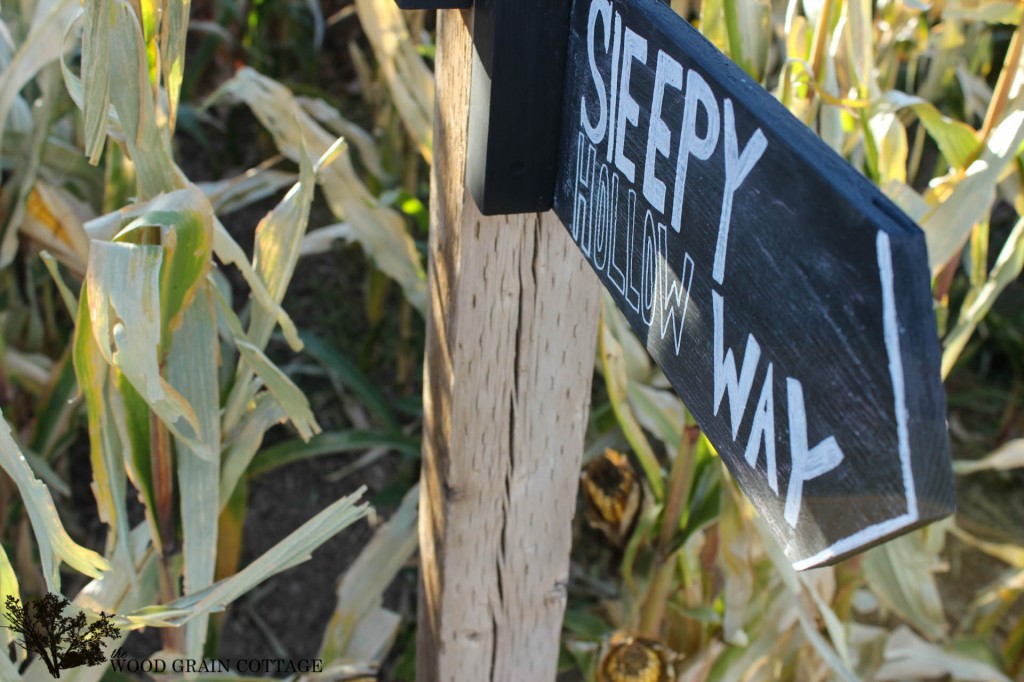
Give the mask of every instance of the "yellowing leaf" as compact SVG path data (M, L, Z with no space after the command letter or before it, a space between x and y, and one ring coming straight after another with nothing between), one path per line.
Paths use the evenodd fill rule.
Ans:
M885 93L884 101L898 109L909 108L916 114L921 123L936 143L948 163L954 168L965 169L980 144L973 128L965 123L945 117L930 101L895 90Z
M994 130L985 148L978 159L967 169L965 177L957 183L951 195L931 211L921 222L926 237L930 265L934 274L951 259L965 242L973 227L987 216L995 196L995 188L1007 166L1016 154L1024 138L1024 108L1011 111Z
M249 68L242 68L217 91L211 102L228 95L246 103L261 122L272 134L279 150L294 161L300 161L303 147L314 157L327 157L319 169L321 185L332 213L351 225L353 237L374 261L379 269L401 285L409 302L421 312L426 308L426 277L419 255L411 238L406 231L403 218L395 211L383 205L367 189L354 169L347 145L340 147L335 155L327 155L327 151L336 143L334 137L325 131L299 104L287 88Z

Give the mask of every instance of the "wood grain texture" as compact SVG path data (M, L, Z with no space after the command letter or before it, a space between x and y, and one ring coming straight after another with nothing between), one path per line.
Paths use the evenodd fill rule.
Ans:
M471 11L439 12L434 173L432 179L428 325L424 393L425 425L420 516L421 568L417 681L423 682L544 682L555 678L559 636L565 604L572 519L589 401L598 314L598 282L553 213L485 218L479 213L464 184L471 63Z

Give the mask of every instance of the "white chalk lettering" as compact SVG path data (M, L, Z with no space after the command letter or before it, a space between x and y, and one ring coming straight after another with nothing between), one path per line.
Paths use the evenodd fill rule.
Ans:
M724 298L716 291L712 291L713 303L714 349L714 413L717 417L724 393L729 392L729 406L733 440L736 439L745 411L760 354L760 346L752 334L748 334L746 348L741 369L737 378L736 365L732 349L724 351Z
M680 232L682 221L682 210L689 157L693 156L700 160L707 161L717 146L720 129L720 124L717 101L703 76L691 69L687 74L684 108L677 159L671 223L676 232ZM707 119L707 124L704 136L697 135L697 113L698 105L704 109Z
M732 101L726 98L724 107L725 119L725 183L723 193L723 201L713 267L713 278L719 285L723 282L728 237L734 194L763 154L767 146L766 138L760 128L755 131L741 153L737 154L737 138Z
M688 252L684 254L679 280L675 276L669 264L668 245L668 229L665 224L659 223L659 236L661 243L661 252L664 258L663 271L663 280L661 284L661 339L665 340L669 327L672 331L676 356L680 353L682 333L684 327L694 272L694 261Z
M791 470L785 505L784 516L790 527L796 527L802 502L803 486L805 482L827 473L835 468L842 462L844 455L834 436L828 437L812 448L808 448L806 415L802 385L797 379L787 378L787 389L791 458Z
M619 177L617 173L611 173L611 182L609 210L608 215L608 228L610 235L609 252L607 272L609 279L620 294L625 294L626 278L625 274L616 261L617 245L617 219L619 203Z
M645 217L641 246L642 250L641 293L641 307L640 312L645 324L649 325L652 323L657 290L656 262L657 252L657 235L654 220L651 211L647 209Z
M589 10L588 23L588 36L587 47L590 69L598 99L599 116L597 125L591 125L587 117L587 103L585 97L581 97L580 111L581 123L590 141L597 144L603 139L606 133L608 120L608 107L604 81L596 62L595 45L595 29L599 15L603 18L603 38L604 48L607 53L611 33L612 8L609 0L593 0Z
M659 50L655 78L652 109L648 133L648 139L644 170L643 193L648 202L660 213L664 213L666 187L664 182L656 176L656 154L668 157L671 146L671 131L662 118L662 111L666 86L671 86L677 90L681 90L683 70L679 63L664 52Z
M640 292L635 283L637 275L637 260L634 256L635 252L635 229L637 202L637 196L635 190L630 189L628 193L627 208L626 238L627 268L626 276L627 280L627 288L625 294L626 301L635 312L640 312Z
M615 216L611 213L611 202L609 182L609 173L606 165L601 164L600 171L594 171L598 176L593 212L593 264L599 271L604 269L608 256L608 243L614 239Z
M768 482L771 489L778 495L778 480L775 444L773 382L773 364L769 362L754 416L744 455L746 461L749 466L756 469L763 439L766 458Z
M609 117L607 155L606 159L608 163L612 163L616 129L614 124L618 107L618 97L619 61L622 43L622 23L621 14L616 11L614 19L614 26L612 60L611 64L612 70L610 88L611 103Z
M581 231L587 228L590 190L593 183L593 175L595 150L593 146L585 144L584 136L580 133L578 143L576 184L576 199L574 209L574 216L571 231L574 241L581 243Z
M647 40L626 26L623 42L622 70L619 83L618 110L615 150L615 165L631 183L635 181L635 163L625 155L626 124L637 127L639 119L639 104L630 93L631 75L634 61L645 65L647 60Z

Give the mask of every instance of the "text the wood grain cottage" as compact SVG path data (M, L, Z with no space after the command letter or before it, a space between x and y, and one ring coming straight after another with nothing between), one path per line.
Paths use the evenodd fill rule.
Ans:
M800 569L825 564L953 511L953 491L924 240L920 230L870 184L681 19L656 0L577 0L573 9L556 208L571 235L791 558Z

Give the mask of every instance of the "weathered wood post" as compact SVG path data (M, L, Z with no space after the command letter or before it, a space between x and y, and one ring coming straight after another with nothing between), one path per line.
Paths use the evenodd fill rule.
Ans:
M466 186L469 96L473 57L472 10L441 10L438 17L437 84L434 163L431 192L430 295L424 392L425 424L420 515L421 569L417 679L421 682L546 682L555 678L559 637L566 598L572 519L589 402L600 291L595 276L552 212L483 217Z

